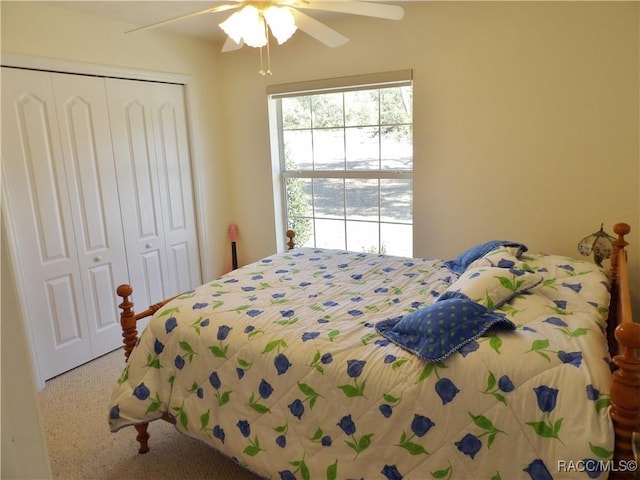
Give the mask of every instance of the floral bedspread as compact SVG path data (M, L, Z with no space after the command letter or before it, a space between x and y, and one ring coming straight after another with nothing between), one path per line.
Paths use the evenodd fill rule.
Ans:
M471 265L481 273L494 267L506 268L514 282L500 282L512 292L496 304L489 293L473 297L471 279L447 269L442 261L304 248L272 256L232 272L176 299L158 311L143 333L112 393L109 415L111 431L171 414L179 431L204 441L266 479L437 479L595 478L599 472L564 472L564 466L587 459L608 460L613 454L613 429L608 415L610 374L604 328L609 295L606 274L594 264L564 257L524 254L512 258L505 248L491 251ZM515 328L486 330L482 336L468 338L443 360L425 360L379 333L376 327L431 306L445 292L471 299L507 319ZM522 272L537 276L520 290Z

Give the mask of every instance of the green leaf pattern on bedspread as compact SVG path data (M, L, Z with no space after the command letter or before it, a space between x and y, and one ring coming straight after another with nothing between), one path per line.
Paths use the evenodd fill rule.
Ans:
M376 333L376 322L408 314L431 304L459 278L437 260L404 258L305 248L269 257L230 273L168 303L150 322L117 382L110 402L109 421L112 430L170 415L178 430L205 442L266 479L448 479L567 478L556 462L611 458L614 433L608 416L610 372L603 330L609 296L606 274L593 264L565 257L524 254L510 259L508 251L490 252L482 261L506 260L544 280L527 292L515 296L495 310L518 326L514 331L492 330L464 345L444 361L427 363ZM514 287L512 276L505 276L504 288ZM572 478L587 478L586 474L571 473ZM606 474L586 471L591 478Z

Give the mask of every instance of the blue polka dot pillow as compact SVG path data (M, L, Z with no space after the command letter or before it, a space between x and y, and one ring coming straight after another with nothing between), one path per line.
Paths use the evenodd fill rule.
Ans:
M509 330L515 330L515 324L501 314L491 312L485 307L466 298L454 297L445 300L436 302L402 317L391 318L377 323L376 328L379 333L392 342L425 360L431 362L437 362L445 359L466 344L482 335L493 326L500 326Z
M387 339L422 358L433 362L443 360L471 341L483 335L492 327L499 327L509 330L516 329L515 324L504 315L495 310L516 296L524 293L541 283L543 279L542 275L518 267L523 263L508 263L497 261L506 268L495 266L467 268L453 284L432 304L404 316L384 320L376 324L377 331Z

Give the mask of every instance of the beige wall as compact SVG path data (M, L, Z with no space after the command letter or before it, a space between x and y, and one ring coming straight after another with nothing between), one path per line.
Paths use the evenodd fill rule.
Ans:
M2 339L0 364L2 365L1 380L1 431L2 458L0 477L4 479L45 479L51 477L47 449L41 428L39 407L36 400L34 377L31 367L31 356L26 346L26 338L14 283L11 265L5 260L6 256L5 228L2 224L0 237L2 242L1 323L0 339Z

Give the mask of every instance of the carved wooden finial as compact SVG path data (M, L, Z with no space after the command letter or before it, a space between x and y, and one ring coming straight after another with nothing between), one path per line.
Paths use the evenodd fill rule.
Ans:
M616 339L625 346L630 349L630 358L637 359L640 363L640 359L635 352L640 348L640 323L625 322L618 325L616 329Z
M131 286L127 284L123 284L119 286L118 286L116 291L117 295L121 297L126 300L126 297L128 297L132 294L132 290L133 291Z
M291 250L295 247L294 236L295 238L295 232L292 230L288 230L286 231L286 235L289 239L289 241L287 243L288 249Z
M615 233L622 237L629 234L631 229L629 224L624 223L618 223L614 225L613 229Z

